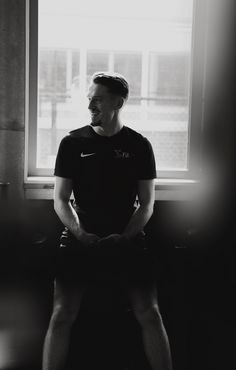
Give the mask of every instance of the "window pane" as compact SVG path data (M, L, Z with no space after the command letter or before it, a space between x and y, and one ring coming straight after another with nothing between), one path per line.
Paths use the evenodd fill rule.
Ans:
M188 133L188 104L189 92L190 70L190 54L175 54L177 53L166 54L150 53L149 64L149 78L148 89L149 105L148 118L149 122L159 122L159 132L151 134L151 140L156 151L156 158L160 169L170 168L179 168L185 169L187 165Z
M142 61L142 53L137 54L127 53L115 53L114 58L114 71L120 73L126 77L129 83L130 87L129 99L129 103L136 104L140 104L141 92L141 83Z
M39 161L38 165L41 167L48 167L50 164L50 158L54 159L54 156L58 146L57 133L57 122L60 118L60 115L63 110L66 100L66 63L67 54L66 50L45 50L41 49L39 55L39 88L38 111L38 138L37 142L38 146L38 157Z
M63 50L45 50L41 49L39 55L39 86L38 109L37 144L37 166L41 168L49 168L54 166L55 158L59 144L63 136L68 133L68 129L72 128L76 125L78 118L78 95L79 81L80 55L79 51L67 49Z
M186 102L188 96L189 84L190 60L189 55L176 55L175 53L168 55L150 54L149 79L149 96L156 99L150 101L155 103L153 104L158 104L158 101L168 100L169 105L174 100L175 102L180 101L180 103Z
M61 93L65 92L66 88L66 75L65 77L66 69L66 52L63 50L45 50L41 49L39 55L39 88L42 92L50 94L55 93Z
M158 169L163 170L187 169L190 125L189 119L190 67L192 44L192 22L193 0L147 0L136 7L128 0L120 0L115 13L113 0L101 0L92 4L84 0L39 0L38 67L37 161L37 168L53 168L57 149L61 138L71 130L90 123L87 107L87 90L89 79L94 72L110 70L123 74L130 83L130 97L122 112L122 119L125 124L147 136L153 145Z
M108 69L108 60L109 56L108 52L99 52L93 51L95 52L89 51L87 54L87 73L88 81L93 74L98 71L107 71Z

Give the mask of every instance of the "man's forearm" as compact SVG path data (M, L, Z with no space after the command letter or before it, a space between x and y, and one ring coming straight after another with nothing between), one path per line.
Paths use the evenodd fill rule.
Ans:
M153 207L141 206L139 206L139 207L133 214L128 224L122 234L124 236L129 239L130 239L135 236L142 231L144 227L147 223L152 215L153 211Z
M72 206L70 202L60 200L56 202L55 203L54 208L58 216L62 222L70 231L74 236L78 238L84 231L77 214Z

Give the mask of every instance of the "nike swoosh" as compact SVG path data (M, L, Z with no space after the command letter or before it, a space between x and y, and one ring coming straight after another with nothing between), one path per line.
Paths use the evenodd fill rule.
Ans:
M95 155L97 153L86 153L86 154L82 152L81 155L81 157L86 157Z

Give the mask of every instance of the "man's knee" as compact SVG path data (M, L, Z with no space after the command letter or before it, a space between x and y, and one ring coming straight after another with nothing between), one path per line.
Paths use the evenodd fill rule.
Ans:
M160 313L159 308L157 304L153 304L149 306L144 308L142 308L134 309L134 314L140 325L143 327L155 326L162 325L162 318Z

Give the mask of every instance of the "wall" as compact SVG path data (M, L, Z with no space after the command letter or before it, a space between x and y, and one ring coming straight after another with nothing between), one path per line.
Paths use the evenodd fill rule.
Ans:
M9 198L14 199L23 198L24 155L24 110L25 66L25 0L0 0L0 30L1 34L0 41L0 127L0 181L5 182L10 182L9 193Z

